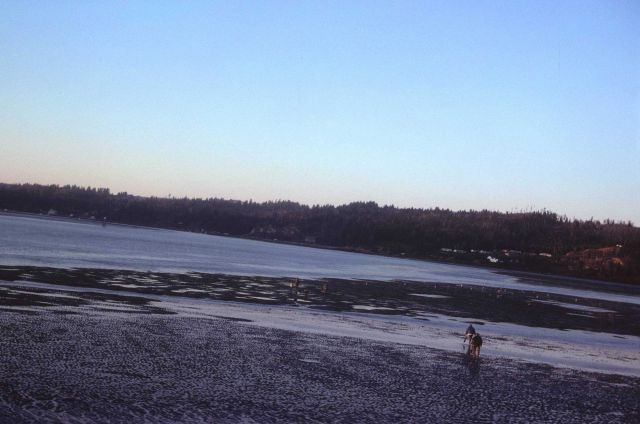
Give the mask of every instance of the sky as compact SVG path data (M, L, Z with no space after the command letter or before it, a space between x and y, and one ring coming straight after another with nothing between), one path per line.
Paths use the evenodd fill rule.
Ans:
M144 195L232 198L259 201L286 199L308 204L337 204L369 200L401 207L413 207L510 211L547 209L572 218L630 220L640 226L640 1L372 1L129 1L3 1L0 10L0 183L78 184Z

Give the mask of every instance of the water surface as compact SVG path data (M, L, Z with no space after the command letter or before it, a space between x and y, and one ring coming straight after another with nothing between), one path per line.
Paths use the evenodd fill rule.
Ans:
M0 214L0 265L29 265L38 266L118 269L165 272L197 272L276 277L363 279L384 281L403 280L478 285L521 289L581 297L640 304L640 288L607 283L599 284L546 276L525 275L520 277L501 272L483 268L362 254L184 232L116 225L102 227L101 223L22 215Z

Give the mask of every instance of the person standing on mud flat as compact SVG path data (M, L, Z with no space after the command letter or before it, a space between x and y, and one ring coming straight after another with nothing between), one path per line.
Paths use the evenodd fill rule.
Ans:
M467 328L465 332L463 346L464 348L464 343L468 342L467 354L470 355L471 353L471 341L472 337L476 334L476 330L471 323Z
M297 291L299 288L300 283L299 279L295 278L290 284L290 288L294 291Z
M298 301L298 292L300 284L300 282L298 278L295 279L295 280L290 283L290 290L293 297L293 301L296 305Z

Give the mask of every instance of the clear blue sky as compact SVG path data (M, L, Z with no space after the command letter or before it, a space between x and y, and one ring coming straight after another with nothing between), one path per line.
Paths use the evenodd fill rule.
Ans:
M311 204L369 200L401 206L507 210L543 207L571 217L640 221L640 2L634 1L354 1L195 2L3 1L0 7L0 181L91 185L139 194L216 197L258 200L289 199Z

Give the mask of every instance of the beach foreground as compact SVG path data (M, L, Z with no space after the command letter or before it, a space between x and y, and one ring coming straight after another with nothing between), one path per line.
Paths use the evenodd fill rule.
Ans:
M201 319L154 315L89 316L52 314L36 315L2 313L0 325L4 340L0 352L4 359L1 378L0 421L5 422L209 422L221 423L330 422L549 422L638 422L640 386L635 378L555 369L549 366L485 358L476 363L460 355L422 347L258 328L225 319Z
M96 290L86 292L42 287L21 287L5 281L0 319L2 366L0 370L0 422L196 422L233 423L324 422L637 422L640 418L640 379L632 376L588 372L490 356L472 362L461 353L393 341L394 326L381 325L390 338L360 337L367 331L361 327L350 338L345 328L339 336L322 334L307 322L299 321L298 308L169 298L132 296ZM289 316L291 329L271 328L248 319L256 311L275 322ZM338 315L319 312L312 319L321 320ZM208 302L206 310L197 302ZM248 314L233 313L228 308Z

